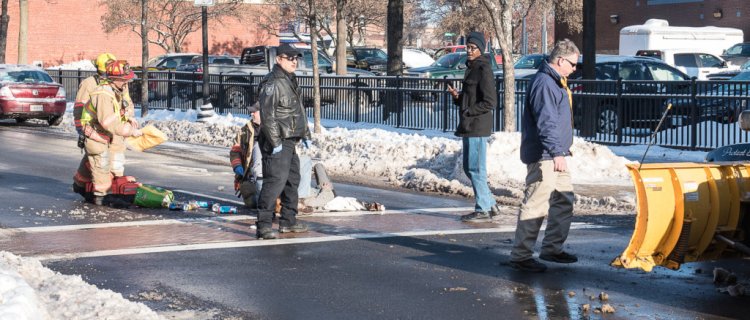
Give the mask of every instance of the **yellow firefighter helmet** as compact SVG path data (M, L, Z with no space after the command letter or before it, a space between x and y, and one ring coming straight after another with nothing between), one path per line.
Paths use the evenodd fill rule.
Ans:
M112 60L117 60L117 59L113 54L109 53L102 53L94 60L91 62L96 66L98 74L105 75L106 73L106 68L107 62L108 62Z

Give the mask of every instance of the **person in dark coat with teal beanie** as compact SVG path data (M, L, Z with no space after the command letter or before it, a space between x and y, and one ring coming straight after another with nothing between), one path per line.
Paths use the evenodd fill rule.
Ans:
M467 222L481 222L490 220L499 213L494 197L487 184L486 153L488 139L492 132L493 126L493 112L497 105L497 92L491 63L488 57L484 53L486 42L482 33L478 32L471 32L467 38L467 68L465 72L461 93L449 86L448 91L453 96L455 105L459 106L460 117L458 127L455 134L463 139L463 167L464 171L471 181L476 201L474 212L462 216L461 220Z

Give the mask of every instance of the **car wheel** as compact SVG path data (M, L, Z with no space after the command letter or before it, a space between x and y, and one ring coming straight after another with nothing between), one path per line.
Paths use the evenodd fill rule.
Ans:
M225 99L224 103L228 108L237 109L245 108L250 101L250 96L248 92L244 88L237 86L232 86L227 89L224 99Z
M63 120L63 117L61 116L51 116L48 120L49 127L50 126L57 126L61 124Z
M598 125L597 129L599 133L613 134L618 132L619 126L619 116L615 108L611 106L603 106L599 114L598 119Z
M28 120L25 118L16 118L15 120L17 124L22 124L26 122Z

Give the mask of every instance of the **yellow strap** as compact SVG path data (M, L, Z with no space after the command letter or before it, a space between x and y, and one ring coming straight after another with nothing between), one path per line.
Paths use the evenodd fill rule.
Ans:
M567 84L567 77L561 77L561 83L567 92L569 101L570 112L571 116L571 127L573 127L573 106L572 108L573 103L572 96L572 92L569 88Z

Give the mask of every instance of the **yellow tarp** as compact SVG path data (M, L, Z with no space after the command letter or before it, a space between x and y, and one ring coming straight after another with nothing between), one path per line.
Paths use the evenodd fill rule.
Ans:
M152 125L149 125L141 129L144 135L137 137L130 137L126 138L126 142L129 148L136 151L143 151L149 149L158 145L168 140L168 138L165 133L164 133Z

